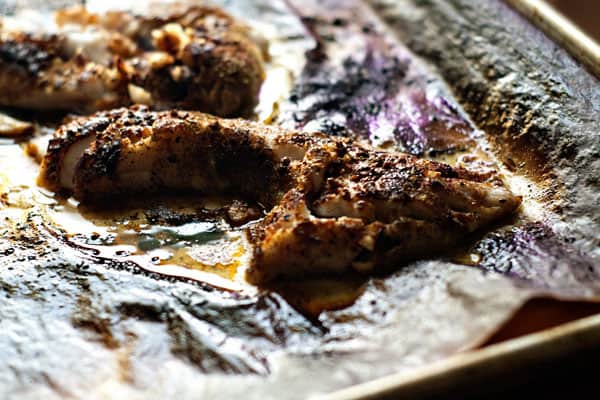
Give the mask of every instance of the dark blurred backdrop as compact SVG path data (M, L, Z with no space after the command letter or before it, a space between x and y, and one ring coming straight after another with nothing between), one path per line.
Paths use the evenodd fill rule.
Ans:
M549 0L547 1L560 11L579 26L584 31L600 43L600 0Z

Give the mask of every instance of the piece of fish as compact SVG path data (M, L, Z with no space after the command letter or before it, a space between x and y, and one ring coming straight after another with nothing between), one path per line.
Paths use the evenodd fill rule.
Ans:
M260 203L268 215L247 230L255 251L246 277L253 283L264 283L278 278L337 273L352 270L366 273L395 266L407 260L431 256L453 246L467 235L513 212L521 201L507 189L496 172L479 173L397 152L380 151L347 139L298 132L238 119L223 119L196 112L172 111L154 112L143 106L134 106L77 118L57 130L41 166L39 184L53 191L62 191L83 202L102 202L119 196L177 191L195 191L207 195L226 195Z
M258 101L258 95L264 76L263 62L264 44L249 29L217 7L162 5L151 15L141 16L126 12L108 12L104 14L93 14L80 6L56 12L55 25L35 31L25 31L6 23L0 26L0 105L31 109L81 111L93 111L140 103L147 104L157 109L180 108L199 110L222 116L250 115Z

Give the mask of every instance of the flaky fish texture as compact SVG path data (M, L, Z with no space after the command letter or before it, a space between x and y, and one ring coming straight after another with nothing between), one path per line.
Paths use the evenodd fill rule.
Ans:
M170 4L159 6L153 10L153 14L142 16L120 11L93 14L80 7L58 11L55 16L56 23L47 29L20 30L5 23L0 29L0 105L43 110L94 111L138 103L150 105L155 109L180 108L198 110L226 117L250 115L257 103L259 91L264 77L263 61L264 43L245 26L221 10L214 7Z
M102 202L116 196L169 191L195 191L208 195L227 195L257 202L265 208L266 216L248 229L248 235L254 247L251 265L247 273L248 280L259 285L280 278L299 277L355 271L368 273L395 266L412 259L430 257L453 246L470 233L514 212L521 200L506 188L496 172L479 173L397 152L380 151L345 139L297 132L243 120L226 120L200 113L178 111L154 112L143 106L108 111L75 119L57 130L42 164L39 183L50 190L63 191L84 202Z

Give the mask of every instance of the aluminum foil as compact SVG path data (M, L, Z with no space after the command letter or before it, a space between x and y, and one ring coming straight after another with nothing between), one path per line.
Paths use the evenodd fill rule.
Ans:
M598 82L501 2L451 1L223 1L218 4L244 19L269 40L271 59L256 119L293 128L349 136L378 146L454 163L480 163L502 170L513 190L525 197L518 217L466 239L464 247L437 258L404 265L392 274L339 285L324 280L312 288L290 284L268 290L246 286L222 288L190 266L170 272L118 254L119 249L100 240L111 227L72 204L59 204L53 196L34 186L37 164L22 151L22 144L4 138L0 147L1 197L0 220L0 393L2 398L277 398L307 398L396 372L411 372L439 359L479 346L528 299L540 296L595 301L599 292L599 228L600 142L597 135L600 98ZM90 1L91 9L149 7L148 3ZM14 15L36 3L7 2L0 8ZM336 305L317 313L308 306L316 301ZM53 126L38 120L41 142ZM75 215L76 223L66 221L65 215Z

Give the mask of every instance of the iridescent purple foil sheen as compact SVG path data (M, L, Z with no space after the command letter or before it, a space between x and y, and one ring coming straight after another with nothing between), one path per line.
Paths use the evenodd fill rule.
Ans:
M479 256L477 266L489 270L513 277L527 286L542 289L559 289L562 295L582 295L582 289L591 293L600 293L600 271L594 261L574 247L568 238L562 238L554 233L548 226L541 222L532 222L502 231L490 233L474 246L473 252Z
M279 121L282 125L298 129L315 130L338 136L348 136L366 140L377 147L392 148L416 155L434 155L464 150L473 144L471 139L478 134L476 129L448 100L438 81L428 77L412 55L397 42L391 40L375 30L366 17L361 18L358 12L348 19L343 16L347 9L343 9L338 16L334 10L327 17L308 15L311 7L297 7L308 32L315 40L315 47L308 52L306 64L294 87L289 100L283 104Z

